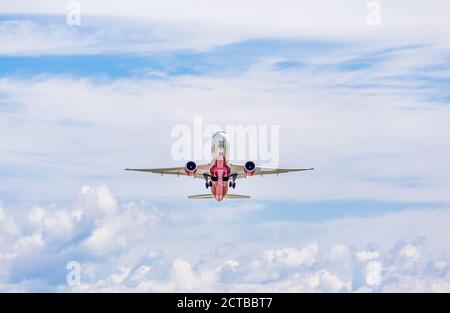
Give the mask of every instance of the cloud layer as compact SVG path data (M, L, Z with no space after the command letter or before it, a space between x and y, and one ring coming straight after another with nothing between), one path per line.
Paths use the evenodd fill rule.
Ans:
M234 234L226 234L224 238L205 242L194 258L169 243L178 236L196 236L201 228L212 239L223 229L227 221L203 219L205 215L217 215L216 208L193 211L190 217L201 222L196 225L185 224L185 217L174 212L164 214L154 206L143 202L119 202L106 186L93 187L83 186L79 192L78 199L68 207L37 207L13 213L2 205L0 209L0 265L0 286L2 290L39 291L169 291L332 292L367 291L450 292L449 250L436 249L428 240L436 243L431 228L443 236L448 232L444 225L450 218L450 209L421 213L412 211L373 218L360 219L350 223L364 225L364 229L353 228L352 234L354 238L362 237L380 224L387 226L394 220L403 219L390 234L392 243L384 247L376 242L387 243L376 233L371 234L373 241L355 242L347 238L343 230L349 228L348 219L300 225L286 223L282 225L285 232L293 232L299 228L327 229L326 233L314 232L308 236L290 238L289 245L263 229L271 226L264 222L254 224L255 230L264 233L268 240L255 239L240 241L231 240ZM77 262L81 269L79 284L67 283L71 268L67 269L68 262ZM420 231L407 239L403 237L408 226ZM188 239L184 244L186 252L196 245ZM428 223L438 217L444 220L440 225ZM160 241L165 248L154 248L154 241ZM239 215L248 214L248 210L241 208ZM233 224L238 220L235 214Z
M394 44L404 45L419 41L431 44L439 43L448 47L449 43L447 33L450 27L446 13L450 9L447 1L437 1L431 6L418 0L412 1L379 1L381 7L382 27L370 27L367 23L367 1L351 0L344 5L323 0L314 2L293 0L285 1L281 4L275 1L228 1L224 3L197 0L192 2L173 0L164 2L133 0L126 4L114 5L105 0L87 1L77 1L81 6L82 30L66 26L67 2L41 1L37 4L26 0L0 4L0 13L16 15L51 15L53 22L50 27L29 24L26 20L15 23L0 23L0 43L4 42L9 44L0 45L0 54L73 53L150 52L183 49L201 50L257 38L276 38L314 40L362 42L368 45L388 46Z
M174 125L192 126L194 116L201 116L205 125L278 125L280 129L280 165L314 167L318 170L314 174L290 175L275 178L285 187L277 192L279 197L298 199L332 199L365 198L394 201L447 202L450 182L443 168L448 167L448 123L449 115L446 61L447 51L434 47L400 47L391 51L353 55L346 49L327 49L283 58L256 58L248 63L247 68L212 74L164 76L157 79L145 77L128 77L109 79L63 76L44 74L25 79L6 77L0 79L1 130L4 135L1 161L10 169L0 186L11 194L28 191L37 201L43 186L34 182L45 178L52 190L58 190L68 198L70 191L85 183L97 184L106 182L121 192L120 196L173 196L174 186L189 193L200 191L188 180L125 174L121 169L129 167L179 166L188 160L173 160L170 154L173 139L169 136ZM258 185L241 182L239 188L256 196L272 196L266 192L274 179L256 178ZM217 108L225 108L233 115L217 115ZM333 59L324 57L329 51L341 51ZM21 187L31 184L25 191ZM150 189L144 182L153 184Z

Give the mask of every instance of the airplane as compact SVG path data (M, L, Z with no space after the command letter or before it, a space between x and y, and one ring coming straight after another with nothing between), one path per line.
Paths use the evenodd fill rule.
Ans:
M273 168L259 167L252 161L248 161L243 165L234 164L229 161L229 144L225 132L219 131L212 136L211 153L211 163L198 165L193 161L188 161L184 167L159 168L147 169L133 169L127 168L126 171L133 171L154 173L162 175L166 174L179 176L184 175L204 179L206 189L211 188L211 193L188 196L188 199L214 199L218 201L225 199L247 199L251 196L235 194L228 194L229 187L235 189L237 179L250 177L256 175L280 174L290 172L314 170L314 168Z

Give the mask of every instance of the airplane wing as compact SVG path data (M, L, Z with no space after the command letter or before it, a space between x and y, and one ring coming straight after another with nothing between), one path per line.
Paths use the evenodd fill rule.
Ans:
M146 172L158 174L163 175L167 174L168 175L175 175L179 176L182 175L186 175L185 169L184 165L183 167L160 168L146 169L131 169L127 168L126 170L129 171L133 171ZM209 174L209 172L211 164L204 164L202 165L197 165L197 169L196 173L194 177L199 178L204 178L203 174Z
M254 174L255 176L260 175L260 176L272 174L277 174L275 175L292 172L303 171L314 170L314 168L273 168L259 167L257 166ZM242 165L232 164L231 167L231 171L232 175L237 173L237 178L246 178L247 176L244 170L244 166Z

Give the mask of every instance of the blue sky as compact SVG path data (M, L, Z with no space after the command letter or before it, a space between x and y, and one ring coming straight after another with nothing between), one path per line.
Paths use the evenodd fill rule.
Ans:
M204 15L176 3L180 10L175 21L161 4L143 14L132 5L100 14L103 2L81 3L83 11L81 26L67 26L64 9L47 2L40 5L0 5L0 74L0 128L2 135L0 166L0 290L75 291L101 290L128 291L450 291L448 231L450 181L445 170L449 164L450 42L433 21L443 21L439 8L422 16L418 7L406 12L396 5L383 3L385 22L379 27L365 25L365 7L335 8L340 14L326 19L317 6L300 18L288 13L297 5L290 2L281 8L268 0L252 22L244 15L232 15L232 7L216 8L204 2ZM237 192L252 195L251 201L197 202L187 201L185 196L204 192L203 182L182 178L124 173L123 168L177 166L185 162L171 159L171 128L179 123L191 126L196 115L208 124L275 124L280 126L280 166L316 167L316 172L247 179L238 183ZM81 263L81 285L66 284L66 264L71 260ZM287 18L267 20L272 10ZM406 17L420 21L420 25L403 24ZM147 5L136 0L135 7Z

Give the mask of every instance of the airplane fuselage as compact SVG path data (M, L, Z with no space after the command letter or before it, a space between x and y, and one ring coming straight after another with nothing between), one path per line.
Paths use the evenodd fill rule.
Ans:
M212 159L210 171L211 179L211 191L215 199L219 201L223 200L226 195L228 191L228 187L231 171L230 165L228 163L229 149L229 145L224 132L218 132L213 135L211 147L211 151Z

